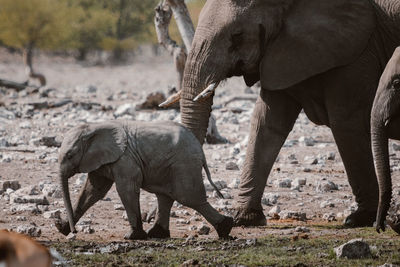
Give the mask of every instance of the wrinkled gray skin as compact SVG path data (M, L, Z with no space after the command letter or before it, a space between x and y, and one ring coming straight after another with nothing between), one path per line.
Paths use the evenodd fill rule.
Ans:
M400 0L208 0L203 8L185 69L180 103L181 107L182 124L192 131L201 143L203 143L212 104L212 97L195 103L194 98L209 85L233 76L243 76L247 86L260 81L262 89L254 110L245 162L242 171L237 213L234 220L237 225L265 225L265 217L262 211L261 200L269 173L278 154L302 109L313 123L330 127L339 149L359 209L345 220L348 227L371 226L375 220L378 201L378 186L373 163L370 135L370 112L380 77L387 62L400 42Z
M395 52L387 65L381 78L374 102L371 114L371 127L372 143L375 166L378 179L379 189L379 202L376 223L376 231L385 230L385 219L391 203L392 195L392 186L389 161L388 142L389 138L400 140L400 47L395 50ZM399 223L390 226L400 234L400 221Z
M145 239L146 237L163 238L169 237L169 219L171 206L175 200L186 206L193 208L205 217L216 229L221 238L227 238L232 227L233 222L232 218L221 215L207 202L205 189L202 179L202 167L204 167L209 178L209 173L201 146L192 133L181 125L171 122L146 123L142 122L115 122L110 122L94 124L87 124L71 129L66 135L61 146L59 156L59 164L60 180L64 196L64 202L68 216L68 221L60 221L56 225L60 232L66 235L75 230L74 226L87 210L99 200L103 198L115 182L117 191L125 208L131 228L130 232L125 235L125 239ZM139 198L140 188L157 195L158 209L156 219L154 224L147 234L143 231L140 212ZM88 173L86 184L80 193L79 198L73 210L71 203L68 187L68 179L76 173Z

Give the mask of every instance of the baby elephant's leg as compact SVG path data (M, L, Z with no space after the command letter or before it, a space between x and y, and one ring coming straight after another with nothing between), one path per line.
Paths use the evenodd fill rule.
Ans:
M157 194L158 207L155 222L151 229L148 232L148 237L153 238L169 238L170 236L169 225L171 206L172 207L174 200L167 196L162 194Z
M135 185L134 178L130 177L115 177L116 188L118 193L125 208L127 214L128 220L131 226L131 231L127 233L124 237L126 239L138 240L147 238L147 234L143 230L141 218L140 209L139 197L140 189Z
M229 234L233 226L233 218L231 217L226 216L222 215L216 210L207 202L203 202L205 203L198 205L194 205L188 206L194 209L204 216L207 221L215 228L218 234L219 238L229 238Z
M229 238L229 234L233 225L233 218L222 215L207 202L206 193L202 177L202 163L200 162L192 161L193 165L175 169L175 182L174 184L175 190L174 194L177 201L184 205L194 209L204 216L207 221L215 228L220 238Z

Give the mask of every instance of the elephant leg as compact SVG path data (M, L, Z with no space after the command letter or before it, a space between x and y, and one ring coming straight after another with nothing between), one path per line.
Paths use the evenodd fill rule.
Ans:
M378 185L373 163L373 158L371 150L370 137L367 133L351 127L344 129L336 129L339 127L332 127L332 131L345 167L350 185L358 205L358 209L346 218L344 224L349 227L359 227L372 226L375 221L379 194L378 189Z
M104 197L110 189L113 183L113 181L105 177L100 174L95 172L88 173L88 177L85 185L81 191L78 200L73 210L73 214L74 224L76 224L86 211L98 201ZM60 232L67 236L70 232L70 228L67 221L61 220L56 223L56 226Z
M147 235L143 228L141 219L140 204L139 193L140 195L140 190L135 183L135 179L140 175L133 175L134 178L128 176L122 177L116 177L116 188L118 193L125 208L130 225L132 229L123 237L126 239L137 240L146 239Z
M291 131L301 109L300 104L293 100L290 96L283 92L273 92L265 90L261 90L260 95L256 103L253 113L249 141L247 149L245 162L241 176L241 182L239 188L238 205L235 217L235 225L240 226L258 226L266 224L266 219L262 211L261 200L267 180L269 174L278 154L288 135Z
M158 205L156 217L154 225L151 228L148 232L148 237L151 238L169 238L170 236L169 225L171 206L172 207L174 200L167 196L162 194L157 194L157 199Z
M229 234L233 226L234 222L232 217L225 216L221 214L216 210L207 202L206 201L199 205L194 204L186 205L189 207L194 209L200 213L216 230L218 234L219 238L225 239L229 238Z

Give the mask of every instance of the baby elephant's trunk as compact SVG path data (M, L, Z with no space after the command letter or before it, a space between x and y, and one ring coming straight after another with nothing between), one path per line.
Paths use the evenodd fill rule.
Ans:
M223 199L224 199L224 197L222 193L221 193L217 187L213 182L211 178L211 175L207 165L206 160L203 165L203 167L206 173L208 180L213 187L216 191L219 197Z
M70 230L72 233L76 233L76 231L74 225L73 213L69 190L68 177L64 175L60 175L60 178L62 187L64 203L67 213L70 229Z

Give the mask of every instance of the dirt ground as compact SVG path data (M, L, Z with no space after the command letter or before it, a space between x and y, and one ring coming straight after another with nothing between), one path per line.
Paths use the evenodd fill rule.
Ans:
M176 78L172 61L168 55L157 56L149 55L136 57L130 64L112 66L81 64L69 58L40 56L35 62L36 70L46 75L49 84L38 93L17 92L9 89L0 89L0 181L18 180L22 188L43 183L57 184L57 158L58 148L39 145L37 139L56 136L56 141L61 141L65 132L72 127L81 123L114 119L117 108L126 103L141 103L150 92L160 91L167 93L168 87L174 85ZM285 145L282 149L269 177L265 192L277 194L277 202L272 204L265 200L263 205L265 215L273 206L278 205L281 211L305 212L307 220L268 220L269 225L290 225L337 224L355 208L354 197L351 192L341 159L331 133L327 127L316 126L301 113ZM230 141L226 144L204 145L209 167L214 181L225 181L228 187L222 191L233 197L222 201L214 197L211 191L207 192L211 204L226 214L232 214L238 189L230 184L240 178L240 169L243 161L254 101L236 101L224 108L223 103L235 94L257 93L257 88L247 89L241 78L232 78L217 89L213 113L216 117L219 133ZM116 210L115 205L121 203L114 186L104 199L91 208L81 220L91 220L92 233L77 232L77 240L102 242L123 241L123 235L129 230L128 222L123 219L123 210ZM58 232L54 225L54 219L47 219L41 214L32 214L28 211L19 212L11 208L17 204L9 203L4 193L0 199L0 228L17 230L17 226L35 224L43 232L37 239L46 242L65 241L65 237ZM206 221L191 209L175 204L173 210L175 216L171 218L171 237L182 238L197 234L197 228ZM26 80L21 57L0 50L0 78L22 82ZM231 236L245 239L267 237L271 235L293 236L293 229L282 227L234 228ZM174 110L147 110L130 112L115 119L159 120L171 119L179 121L179 113ZM390 148L395 198L399 199L400 189L399 171L400 151L395 150L397 142L392 142ZM146 192L141 193L141 208L143 213L149 212L155 204L155 196ZM310 235L344 235L355 230L328 228L322 231L311 228ZM65 212L62 198L48 197L49 205L40 209L49 211L60 209L65 219ZM287 179L306 179L306 184L297 189L279 187L277 182ZM73 201L77 196L85 176L80 174L69 180ZM317 192L316 188L321 179L335 183L339 189L326 192ZM41 108L38 103L57 103L66 99L72 102L60 107ZM212 229L209 235L199 235L199 238L216 238L216 232ZM239 166L239 170L227 170L227 163L234 163ZM144 223L145 230L150 227L150 223ZM26 221L20 221L22 216L26 216ZM392 232L392 238L400 238Z

